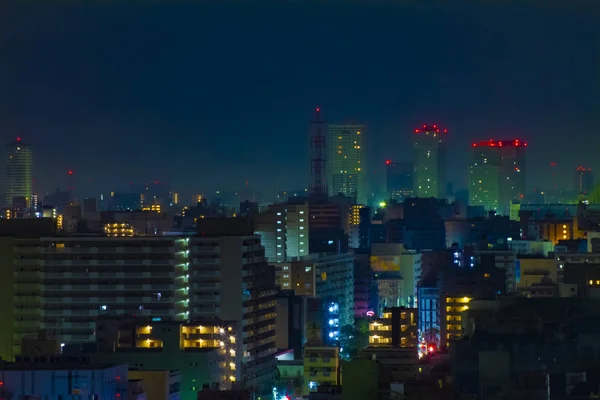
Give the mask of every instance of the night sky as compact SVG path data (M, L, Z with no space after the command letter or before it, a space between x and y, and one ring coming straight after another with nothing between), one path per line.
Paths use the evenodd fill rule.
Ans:
M471 2L480 6L458 6L458 1L443 2L453 6L416 6L400 0L397 6L360 6L355 3L277 2L237 3L227 2L187 6L147 5L66 6L0 5L0 135L6 143L18 135L35 146L35 190L40 193L67 185L67 170L75 170L77 192L85 196L124 188L130 181L165 180L182 193L242 188L247 180L250 187L262 191L305 187L308 180L308 123L317 105L328 122L355 121L369 125L369 159L375 187L380 181L384 159L409 160L412 128L427 122L447 126L451 165L448 176L458 187L465 186L470 144L475 140L520 138L529 141L529 183L547 182L549 161L559 162L568 190L573 186L573 169L580 163L599 169L600 64L600 3L567 1L561 6L492 5L500 2Z

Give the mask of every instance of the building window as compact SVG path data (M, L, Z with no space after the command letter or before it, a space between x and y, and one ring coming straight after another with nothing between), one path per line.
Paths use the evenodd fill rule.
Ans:
M310 266L306 266L305 268L305 272L310 272L312 269L312 267Z

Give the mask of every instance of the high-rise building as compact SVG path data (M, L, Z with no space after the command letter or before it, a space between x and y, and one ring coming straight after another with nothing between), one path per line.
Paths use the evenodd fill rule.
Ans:
M576 192L586 194L590 193L594 187L594 181L592 172L591 168L587 168L582 166L579 166L576 171L575 178L575 185L574 187Z
M19 136L14 142L7 145L7 153L5 179L5 205L12 208L16 199L19 204L25 203L26 207L31 207L33 191L32 186L32 152L31 147L23 143Z
M486 210L491 210L503 215L509 215L510 203L519 202L524 196L526 188L526 151L527 143L516 139L514 140L491 141L474 143L472 147L472 158L469 179L470 205L477 206L484 206Z
M414 194L414 184L413 180L414 172L414 164L409 162L394 162L390 160L386 160L386 183L388 196L392 199L402 201L406 198L412 197Z
M444 198L446 194L446 144L442 134L447 133L447 129L441 129L436 125L430 126L424 125L420 128L415 129L414 134L414 195L417 197L428 198L432 197L439 198Z
M357 204L367 204L368 200L368 194L366 184L366 172L364 142L365 126L361 125L329 125L328 138L329 155L328 160L329 191L330 195L335 196L339 194L355 198Z

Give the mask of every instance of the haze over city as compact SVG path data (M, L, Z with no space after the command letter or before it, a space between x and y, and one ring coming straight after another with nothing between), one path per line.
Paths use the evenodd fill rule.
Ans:
M598 146L598 55L600 33L594 28L599 7L584 7L564 2L541 7L537 5L451 4L424 5L288 4L270 3L236 5L208 4L169 5L95 4L28 5L4 2L0 7L0 130L6 143L19 136L35 147L34 190L41 194L67 185L66 171L73 170L78 194L88 196L122 190L129 182L166 181L178 192L213 192L217 190L239 190L246 185L264 194L279 189L306 188L308 181L308 123L316 106L321 107L325 121L332 123L352 121L367 125L368 170L374 192L383 185L383 161L410 159L411 132L422 123L438 123L448 128L449 159L448 178L457 190L467 185L469 144L478 140L517 138L529 141L528 187L549 185L548 163L558 162L560 178L571 184L574 169L579 165L599 167L595 150Z
M599 157L600 2L596 1L530 2L435 1L355 2L145 2L37 1L0 1L0 140L4 140L0 216L0 400L575 400L600 398L600 165Z

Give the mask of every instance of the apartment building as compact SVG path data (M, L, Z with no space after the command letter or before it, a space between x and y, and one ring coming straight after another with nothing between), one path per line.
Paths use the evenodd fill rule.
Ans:
M283 288L293 290L296 295L321 298L326 302L333 301L338 304L340 311L340 326L354 324L354 254L312 254L306 257L281 264L282 269L277 272L277 281L281 282Z
M340 366L339 347L317 346L306 346L304 352L304 385L303 394L306 396L311 392L317 391L318 385L338 385L340 382Z
M255 217L256 224L255 228L257 233L261 235L266 257L269 262L274 263L284 262L293 258L305 256L309 254L309 223L308 219L309 211L309 206L307 202L296 204L279 204L271 205L268 210Z
M46 330L63 343L78 343L95 341L95 320L102 315L131 315L150 316L168 320L187 319L186 299L188 254L186 250L189 239L178 239L155 237L57 237L25 238L0 238L0 257L5 267L0 274L1 295L10 310L2 316L4 329L1 339L3 355L10 359L19 354L22 337L36 335L39 330Z
M123 317L106 317L98 319L97 328L96 352L91 357L93 361L114 364L123 363L138 371L177 370L181 373L181 383L180 392L182 400L195 400L198 392L204 385L218 384L220 388L231 389L234 384L243 380L243 344L236 336L236 323L213 319L190 322L165 322L150 318Z
M369 346L376 347L384 347L388 346L399 347L411 347L415 348L419 345L418 330L418 310L415 308L393 307L384 309L382 317L374 321L369 324Z
M3 329L0 333L0 356L9 360L20 353L21 339L26 336L37 336L38 331L46 330L63 343L95 342L95 322L101 315L155 317L163 321L183 321L211 318L238 322L235 333L241 343L240 351L245 360L242 367L245 385L258 391L270 384L276 370L272 355L276 352L275 341L275 318L276 294L273 269L266 262L259 238L245 219L217 218L198 225L198 235L194 237L126 237L62 236L31 238L0 237L0 258L4 267L0 273L0 298L8 310L0 316Z

